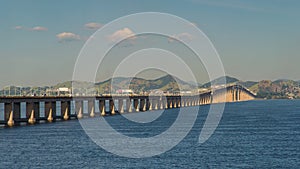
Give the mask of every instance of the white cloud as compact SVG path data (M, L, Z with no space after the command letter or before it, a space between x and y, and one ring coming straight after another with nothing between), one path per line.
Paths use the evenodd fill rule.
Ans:
M175 40L186 41L191 41L193 38L194 37L190 34L186 32L182 33L181 33L173 36L169 38L169 42L174 42Z
M56 35L57 39L61 42L69 41L73 41L80 40L80 36L76 34L69 32L63 32L61 33L60 33Z
M94 22L89 22L91 23L88 23L84 25L85 29L90 30L96 30L102 27L102 24Z
M21 26L16 26L12 29L19 30L25 29Z
M37 26L32 28L29 30L36 31L45 31L49 30L45 27L39 26Z
M135 35L133 31L128 28L124 28L124 29L119 30L113 33L112 35L108 36L108 40L109 40L113 42L117 42L124 38L126 38L135 39Z
M13 29L18 30L33 31L46 31L49 29L47 28L42 26L38 26L30 28L18 25L18 26L13 27Z

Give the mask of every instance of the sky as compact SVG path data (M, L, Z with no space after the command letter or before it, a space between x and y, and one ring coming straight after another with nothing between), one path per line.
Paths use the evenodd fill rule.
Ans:
M72 79L74 65L80 51L87 40L97 29L118 18L131 14L142 12L159 12L172 14L190 21L206 34L220 55L226 74L244 80L251 80L258 81L264 79L274 80L279 79L287 79L300 80L300 57L299 53L300 41L300 10L300 1L296 0L180 0L153 0L149 1L127 0L115 0L105 1L95 0L83 1L75 0L71 1L67 0L26 0L22 1L16 0L1 0L0 13L0 72L0 88L8 85L27 86L51 85ZM135 31L125 27L107 36L113 41L123 35L134 35ZM181 79L189 81L183 74ZM98 81L109 77L104 75ZM208 79L204 78L201 83Z

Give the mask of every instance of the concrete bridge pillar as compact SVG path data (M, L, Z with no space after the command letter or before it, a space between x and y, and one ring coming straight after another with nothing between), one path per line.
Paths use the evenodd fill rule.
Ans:
M77 117L78 119L83 118L83 101L79 100L77 101L75 101L75 112L77 115Z
M162 110L164 109L164 100L162 98L159 100L160 110Z
M177 108L177 99L173 99L173 108Z
M181 107L185 107L185 99L181 99Z
M236 98L238 98L237 94L237 90L234 86L233 89L233 93L234 99L232 100L237 101L238 99Z
M191 106L191 101L190 97L187 101L187 105L188 107Z
M133 104L135 105L133 105L136 112L139 112L139 99L134 99L134 103Z
M132 112L132 104L131 99L126 99L126 106L127 112L130 112L128 113Z
M11 127L14 126L14 122L13 115L14 114L13 111L13 103L5 103L4 105L4 109L5 113L4 118L7 122L7 125Z
M168 109L168 101L167 97L164 101L165 107L165 109Z
M146 111L146 103L145 99L140 99L140 110L145 111Z
M173 107L173 99L170 98L169 101L169 109L172 109Z
M115 112L115 108L114 101L115 100L111 99L109 101L109 106L111 115L115 115L116 113Z
M95 115L95 100L88 100L88 112L90 113L90 117L94 117Z
M118 107L119 113L124 113L124 100L123 99L119 99L118 102L119 109Z
M158 110L160 106L160 100L158 99L154 99L153 102L154 106L154 110Z
M39 102L27 102L26 105L26 115L27 113L26 117L30 117L28 119L28 123L30 124L34 124L36 121L36 116L38 119L39 115Z
M153 110L152 106L153 108L153 99L147 99L148 103L147 102L148 106L148 110L151 111Z
M21 103L19 102L14 102L13 105L13 119L14 119L16 120L14 120L16 124L17 120L16 119L20 119L21 117L21 108L20 110L21 106L20 107Z
M180 108L181 106L181 98L177 99L177 107Z
M65 101L61 102L61 113L63 114L63 118L64 120L68 120L70 115L70 102L68 101Z
M101 115L101 116L105 116L106 115L105 108L105 100L99 100L99 108Z
M237 101L240 101L240 96L241 90L239 88L237 91Z
M56 119L56 102L51 102L52 101L48 102L45 102L45 117L47 117L47 121L50 122L51 122Z

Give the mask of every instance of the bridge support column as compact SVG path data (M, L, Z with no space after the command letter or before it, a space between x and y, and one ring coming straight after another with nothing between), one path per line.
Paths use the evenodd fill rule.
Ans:
M77 115L77 117L78 119L83 118L83 101L77 100L79 101L75 101L75 111Z
M13 105L13 117L15 125L17 122L18 124L18 119L21 119L21 111L20 106L21 108L20 104L22 103L18 102L14 102Z
M14 126L14 122L13 115L14 114L13 111L13 103L5 103L4 106L5 116L4 114L4 119L7 120L7 125L10 127Z
M164 100L165 104L165 109L168 109L168 102L169 100L167 98Z
M126 99L126 104L127 112L131 113L132 111L132 104L131 99Z
M232 102L235 102L236 100L236 91L234 87L231 88L232 92L231 90L232 94Z
M158 99L159 105L160 110L163 110L164 108L164 100L161 98L159 101Z
M140 108L142 111L146 111L146 103L145 99L140 99Z
M123 99L119 99L118 102L119 109L118 107L119 114L120 113L124 113L124 100Z
M153 105L153 99L147 99L148 109L150 111L152 111L153 107L152 109Z
M111 115L115 115L115 109L114 100L109 100L110 111Z
M105 116L106 115L105 108L105 100L99 100L99 107L101 114L101 116Z
M186 104L186 105L188 108L191 104L191 100L189 99L187 99Z
M240 95L241 91L242 90L238 89L237 94L237 101L240 101L241 100Z
M70 116L70 102L68 101L65 101L61 102L61 113L63 114L63 118L64 120L68 120Z
M95 100L88 100L88 112L90 112L90 117L95 117Z
M174 99L173 102L173 108L177 108L177 99Z
M56 102L45 102L45 117L47 117L47 121L49 122L53 122L51 121L55 120L56 116L55 118L56 112Z
M30 124L34 124L36 122L36 118L34 117L37 117L38 119L39 115L39 102L27 102L26 105L26 109L27 117L29 117L28 119L28 123Z
M134 103L132 104L134 104L134 108L136 112L139 112L139 100L138 99L134 99Z

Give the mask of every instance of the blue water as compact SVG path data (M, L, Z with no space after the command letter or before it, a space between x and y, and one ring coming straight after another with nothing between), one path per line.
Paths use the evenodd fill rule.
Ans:
M298 168L300 165L300 100L264 100L262 101L255 101L235 103L228 103L220 123L217 129L210 139L203 144L198 143L199 134L208 112L209 106L201 106L195 125L187 137L171 150L163 154L149 158L139 159L134 159L122 157L109 153L98 146L85 134L78 121L74 120L30 126L25 126L10 128L0 128L0 168L117 168ZM153 122L144 124L140 124L128 121L121 116L110 116L106 117L107 121L118 131L130 136L141 137L149 137L164 131L173 123L177 116L178 111L175 109L164 111L160 118Z

